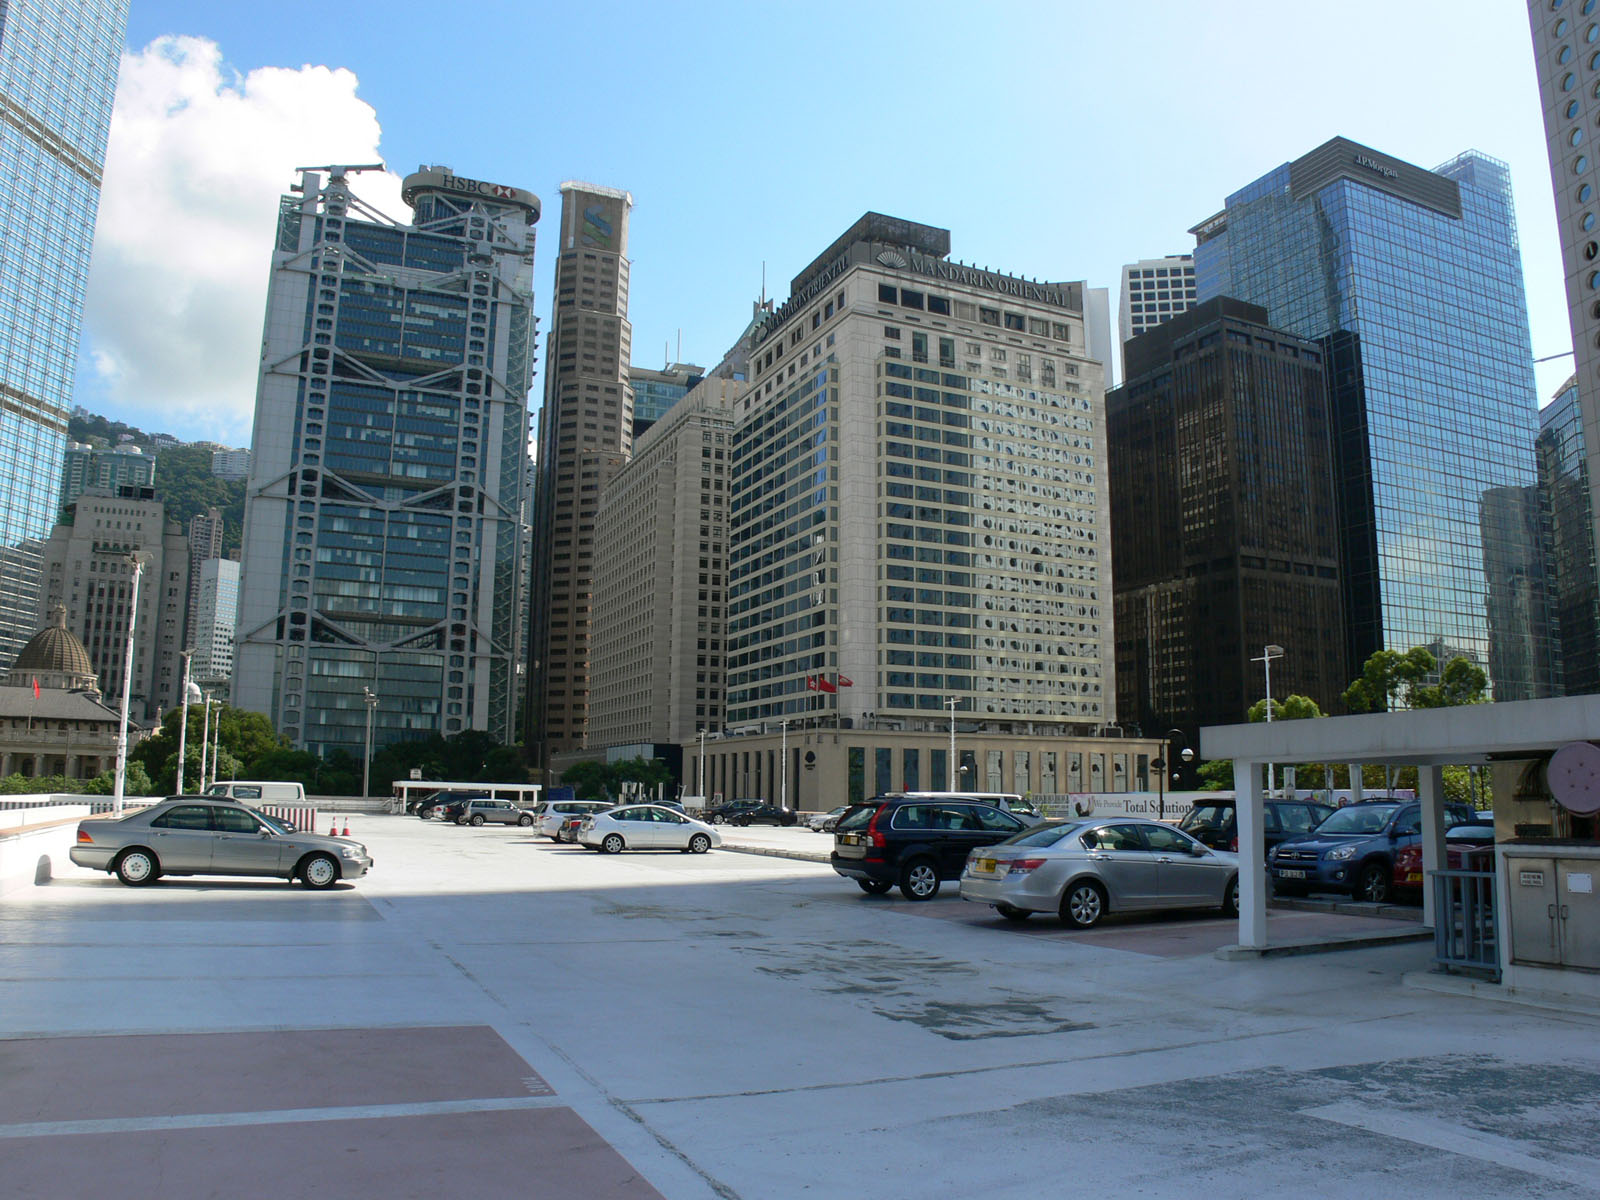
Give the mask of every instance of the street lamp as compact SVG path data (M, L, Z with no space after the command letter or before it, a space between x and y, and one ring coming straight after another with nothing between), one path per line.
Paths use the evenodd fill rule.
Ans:
M204 698L205 704L200 767L200 793L204 792L206 784L207 756L210 745L210 731L211 697L209 692L204 692Z
M780 758L780 809L787 810L787 728L788 720L783 718L780 722L781 743Z
M1175 740L1181 743L1186 737L1183 731L1176 729L1169 729L1162 739L1160 751L1151 765L1156 773L1158 784L1158 819L1164 820L1164 796L1167 771L1169 764L1165 757L1168 746ZM1195 754L1192 749L1185 747L1178 753L1185 763L1191 762Z
M955 792L957 788L956 737L956 709L960 702L958 697L949 697L943 702L950 710L950 722L949 731L950 739L948 781L948 791Z
M193 651L191 647L180 652L184 663L178 754L175 783L175 792L179 795L183 794L185 768L187 717L191 689L190 668Z
M221 715L227 703L220 697L216 700L217 714L212 729L211 781L215 783L219 776Z
M702 806L704 807L707 795L705 772L705 745L706 731L703 729L698 731L699 745L699 767L698 790L702 800Z
M363 798L370 797L370 770L372 755L373 715L379 698L365 685L362 689L364 703L366 708L365 753L363 768Z
M1265 717L1266 723L1271 723L1273 714L1270 681L1270 663L1273 659L1284 656L1285 652L1283 647L1273 644L1267 644L1261 657L1252 657L1251 662L1261 662L1264 668L1266 705ZM1275 793L1275 765L1269 761L1268 797Z
M137 553L128 555L126 561L131 564L133 576L129 609L129 620L124 669L114 783L114 814L118 819L123 815L127 749L127 731L135 650L135 635L139 586L144 564L141 556Z

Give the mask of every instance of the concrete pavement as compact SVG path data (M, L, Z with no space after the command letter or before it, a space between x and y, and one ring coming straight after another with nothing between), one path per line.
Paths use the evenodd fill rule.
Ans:
M1080 935L1043 920L1010 927L976 904L866 896L816 862L745 854L600 856L502 828L466 829L372 815L351 826L377 857L373 875L328 895L269 881L173 880L139 891L59 862L51 884L11 888L0 904L0 1196L77 1197L114 1186L122 1197L503 1196L730 1198L1124 1193L1151 1196L1588 1196L1600 1194L1594 1115L1600 1068L1594 1018L1406 988L1401 976L1428 967L1426 943L1311 957L1222 963L1212 951L1232 939L1232 923L1210 915L1124 919ZM1315 927L1322 914L1293 912L1270 917Z

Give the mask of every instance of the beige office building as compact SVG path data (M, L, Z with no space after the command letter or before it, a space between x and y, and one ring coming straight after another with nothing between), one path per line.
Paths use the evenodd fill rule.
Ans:
M44 626L55 606L64 606L68 628L85 647L103 693L119 705L122 691L133 578L130 556L137 553L145 563L139 586L130 713L150 721L181 700L183 638L189 567L188 542L178 521L167 521L163 504L148 487L128 486L116 490L90 489L69 506L70 522L56 525L45 548L37 624Z
M746 384L729 378L705 378L642 435L627 466L611 481L597 512L595 543L595 590L588 746L630 757L625 748L636 747L640 756L651 757L646 747L694 740L700 730L723 727L723 622L728 458L732 440L732 406Z
M890 788L958 787L1046 793L1119 790L1140 786L1158 743L1102 737L1115 711L1103 369L1111 339L1104 291L1007 275L949 261L949 231L868 213L793 280L790 299L756 330L749 388L737 402L730 471L727 606L727 669L726 728L710 742L703 779L698 741L683 748L690 791L785 799L792 807L823 807Z
M627 234L632 198L626 191L574 182L561 184L562 210L554 321L546 344L544 404L539 417L538 492L533 517L529 684L524 740L535 767L547 767L553 756L583 750L589 716L596 518L602 492L632 451L632 394L628 379L632 331L627 319L629 273Z

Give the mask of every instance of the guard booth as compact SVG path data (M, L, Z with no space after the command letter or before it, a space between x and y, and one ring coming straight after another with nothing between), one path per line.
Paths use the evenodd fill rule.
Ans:
M1600 909L1594 882L1600 871L1600 697L1585 696L1460 707L1204 728L1199 742L1205 759L1233 759L1241 861L1263 864L1263 777L1266 764L1349 763L1358 779L1362 764L1417 767L1422 802L1423 924L1434 930L1438 968L1479 967L1505 990L1600 1000ZM1496 846L1492 872L1451 871L1445 858L1443 768L1449 764L1486 767L1492 781ZM1265 868L1241 871L1239 946L1268 948Z

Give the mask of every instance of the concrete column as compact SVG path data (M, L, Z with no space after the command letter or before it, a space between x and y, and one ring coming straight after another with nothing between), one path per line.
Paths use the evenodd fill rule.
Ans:
M1350 778L1350 803L1360 802L1363 798L1362 769L1363 764L1351 763L1348 767Z
M1447 866L1443 835L1444 823L1442 766L1418 767L1419 797L1421 806L1424 883L1423 898L1423 925L1428 928L1434 928L1436 916L1433 884L1430 872Z
M1263 949L1267 944L1266 911L1266 878L1264 864L1264 799L1261 778L1262 762L1235 759L1234 782L1240 869L1239 890L1240 914L1239 946Z

